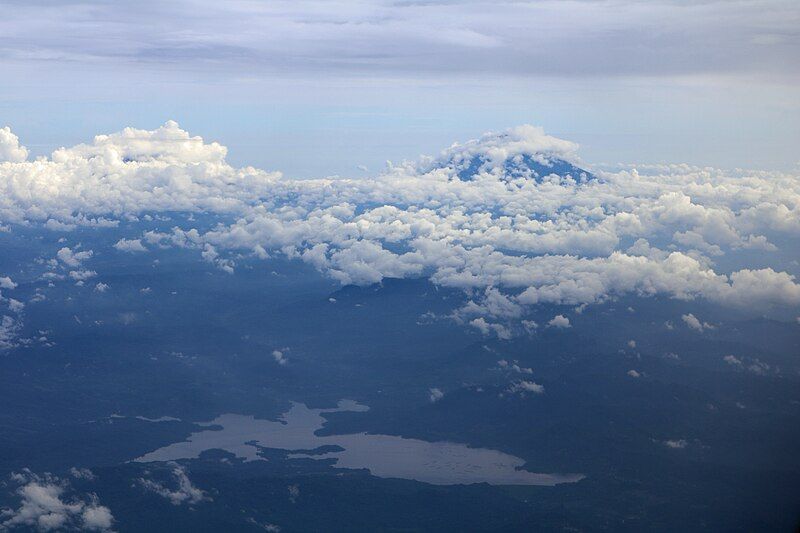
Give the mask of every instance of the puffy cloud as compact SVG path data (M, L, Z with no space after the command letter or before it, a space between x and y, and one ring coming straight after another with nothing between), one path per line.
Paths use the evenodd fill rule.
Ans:
M98 275L95 271L83 269L72 271L69 272L69 277L78 282L82 282Z
M712 325L706 322L702 322L696 317L691 313L682 315L681 317L683 321L689 328L697 331L702 333L704 331L710 329L714 329Z
M470 321L469 325L475 328L485 336L494 335L501 339L510 339L512 336L511 331L505 326L501 324L488 322L485 318L479 317Z
M724 362L738 369L745 369L752 373L761 376L772 374L781 374L778 368L773 367L757 358L753 359L737 357L733 355L727 355L722 358Z
M640 378L642 374L634 369L632 369L627 372L627 374L628 376L634 378Z
M22 327L21 321L12 317L7 315L0 316L0 350L7 350L16 347L18 344L18 335Z
M0 166L0 222L41 223L48 227L113 226L120 218L170 212L206 212L222 222L206 231L180 226L150 230L137 239L119 239L114 248L142 252L149 246L177 246L196 249L203 259L232 274L236 268L235 253L265 258L280 254L309 264L343 284L367 285L388 278L428 277L434 284L465 290L470 299L455 317L486 335L508 338L513 332L509 324L524 319L528 307L543 304L582 306L630 294L645 296L662 295L687 300L698 298L759 312L775 307L800 307L800 286L792 275L770 266L771 254L786 253L774 243L795 243L800 237L800 179L781 173L718 170L680 165L644 165L615 172L584 172L574 144L545 134L539 127L523 126L450 147L436 157L396 165L372 178L292 180L251 167L235 168L228 164L224 147L190 135L172 121L153 131L131 129L96 137L92 143L61 149L48 158ZM727 273L712 262L754 247L764 250L757 265ZM81 282L89 272L76 268L90 253L63 248L58 258L73 269L72 278Z
M738 367L741 367L743 363L740 359L733 355L727 355L723 357L723 361L730 365Z
M287 365L289 360L284 353L285 349L283 350L273 350L272 356L276 363L283 366Z
M174 490L154 480L141 478L138 480L140 485L147 490L153 492L166 499L173 505L191 504L196 504L206 500L211 500L204 491L193 485L188 476L184 467L174 464L171 473L177 486Z
M138 252L146 252L147 248L142 244L141 239L123 239L114 244L114 248L120 251L133 253Z
M84 261L92 257L93 253L91 250L83 251L74 251L68 247L63 247L57 251L57 258L66 265L70 267L78 267Z
M101 505L95 495L81 498L77 496L65 497L70 491L69 483L51 475L39 476L27 470L12 476L12 481L18 483L17 495L21 501L17 509L3 509L0 513L2 529L28 528L43 531L74 529L94 531L109 531L114 521L111 511L106 507Z
M18 137L13 133L9 127L0 128L0 164L4 162L19 163L25 161L28 156L28 151L25 147L20 145Z
M554 327L560 329L570 328L571 326L570 322L568 318L564 316L559 314L557 315L548 322L548 326Z
M521 374L532 374L533 372L532 368L520 367L516 362L510 363L506 359L502 359L497 362L499 368L506 370L512 371Z
M94 290L97 292L103 293L107 291L109 289L109 285L101 282L98 282L95 286Z
M526 393L539 395L544 394L545 390L543 386L532 381L524 380L511 384L507 390L510 393L514 394L516 393L525 396Z
M0 289L7 289L11 290L16 289L17 285L10 277L4 276L6 277L0 277Z
M442 390L438 388L429 388L429 400L432 404L438 401L444 397L444 394Z

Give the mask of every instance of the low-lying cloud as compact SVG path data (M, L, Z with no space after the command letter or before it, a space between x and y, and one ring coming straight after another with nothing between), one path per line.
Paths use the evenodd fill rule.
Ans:
M588 305L621 295L662 296L686 300L701 298L720 304L759 311L800 306L800 286L778 260L800 236L800 179L790 174L671 165L629 167L617 172L593 171L579 159L577 145L545 134L539 127L523 126L450 147L438 156L392 166L372 178L296 180L252 167L235 168L226 162L226 147L190 135L172 121L153 131L131 129L96 137L92 143L57 150L51 157L28 161L17 142L15 158L0 164L0 222L62 230L80 226L113 227L121 222L168 212L204 213L222 217L214 229L201 231L188 222L118 239L115 249L142 253L159 246L195 247L203 259L229 272L235 272L238 253L264 258L277 254L305 262L343 284L367 285L388 278L428 277L434 284L463 290L471 296L468 306L457 312L462 320L485 334L508 335L502 321L520 318L528 307L544 304ZM95 274L79 267L92 253L64 248L57 255L78 282ZM716 265L730 255L737 257L738 269L725 272ZM558 319L549 325L563 327L569 323Z

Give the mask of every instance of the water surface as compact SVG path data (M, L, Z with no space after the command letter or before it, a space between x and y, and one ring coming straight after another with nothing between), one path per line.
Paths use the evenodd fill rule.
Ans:
M366 469L377 477L409 479L439 485L482 483L501 485L552 485L578 481L584 477L579 474L551 474L530 472L521 469L525 460L496 450L469 447L463 444L447 442L432 442L395 436L363 433L321 436L314 434L326 423L322 413L341 411L364 411L368 407L343 399L335 409L311 409L301 403L293 403L291 409L276 421L262 420L239 414L224 414L209 422L200 425L210 428L191 434L186 440L163 447L136 459L139 462L166 461L198 458L202 452L214 449L225 450L246 461L265 460L257 454L260 447L291 451L289 458L336 459L335 468ZM311 454L307 452L325 446L337 446L336 451Z

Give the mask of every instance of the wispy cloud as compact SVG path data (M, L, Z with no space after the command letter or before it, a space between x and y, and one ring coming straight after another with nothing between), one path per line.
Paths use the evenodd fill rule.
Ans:
M126 68L178 66L182 69L211 69L250 76L268 72L377 74L420 73L439 75L457 72L487 74L569 76L689 75L701 73L764 74L782 77L796 76L800 68L800 12L795 1L783 0L728 2L634 1L505 1L429 2L314 0L262 2L189 0L168 3L151 1L128 3L71 0L45 3L9 1L0 26L2 37L1 60L52 61L115 65L126 64Z

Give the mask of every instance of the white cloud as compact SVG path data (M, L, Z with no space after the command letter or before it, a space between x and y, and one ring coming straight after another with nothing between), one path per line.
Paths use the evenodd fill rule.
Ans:
M283 366L287 365L289 361L284 352L288 349L284 349L282 350L273 350L272 355L276 363Z
M549 326L561 329L570 328L571 326L570 322L568 318L562 315L557 315L548 322Z
M62 247L57 253L57 258L66 265L73 268L80 266L82 262L92 257L93 253L91 250L75 252L68 247Z
M669 448L674 449L683 449L687 447L688 443L685 439L678 439L676 440L668 440L664 441L664 445Z
M17 163L25 161L28 156L28 152L26 148L20 145L18 137L12 133L9 127L0 128L0 163L6 162Z
M69 276L74 280L80 282L90 279L97 276L97 272L91 270L81 269L80 270L70 271Z
M742 360L733 355L727 355L723 357L724 362L728 364L733 366L740 367L742 366Z
M438 388L430 388L429 391L429 400L432 404L438 401L442 398L444 397L444 393Z
M523 380L512 384L507 389L510 394L518 393L524 397L526 393L540 395L545 393L545 387L532 381Z
M724 2L583 2L577 5L559 2L474 2L313 1L237 2L221 4L182 0L170 5L132 3L112 8L101 3L85 13L68 2L50 2L48 16L36 16L37 10L15 9L7 14L4 46L8 60L35 62L49 67L67 62L81 72L110 72L122 62L139 77L147 79L145 65L154 65L162 80L170 67L180 60L181 71L198 72L210 63L224 61L232 77L254 79L288 71L292 78L312 72L322 76L356 75L360 79L461 73L472 77L489 75L590 77L687 77L712 71L733 78L759 75L778 80L794 80L797 46L793 39L796 5L787 0ZM142 22L148 18L160 21L156 26ZM193 17L180 16L192 11Z
M93 472L88 468L84 468L72 467L70 470L70 475L77 479L95 480L95 476Z
M641 377L641 373L633 369L632 369L627 372L627 375L633 378L639 378Z
M697 331L701 333L709 329L713 329L714 326L706 322L702 322L695 316L691 313L682 315L681 317L683 321L689 328Z
M103 293L107 291L109 289L109 285L106 284L101 282L98 282L95 286L95 291L98 292Z
M9 310L16 313L20 313L24 308L25 304L19 301L9 297L8 302L8 306Z
M504 359L497 361L499 368L506 370L512 371L521 374L532 374L533 372L532 368L523 367L519 366L519 364L515 362L511 363Z
M177 486L174 490L161 483L148 479L141 478L138 480L141 486L147 490L151 491L168 500L173 505L191 504L196 504L206 500L211 500L204 491L193 485L188 476L184 467L174 464L171 472Z
M19 344L18 335L22 327L21 321L12 317L7 315L0 316L0 350L7 350L15 347Z
M501 324L488 322L485 318L479 317L470 321L469 324L480 332L485 336L494 335L503 340L510 339L512 335L509 329L505 326Z
M3 509L0 513L0 528L5 529L27 528L48 531L70 529L77 529L95 531L108 531L112 527L114 520L110 510L100 504L96 496L90 495L82 498L75 495L67 496L71 492L69 484L65 481L50 475L38 476L26 470L21 473L13 474L11 480L21 485L16 492L20 500L20 506L15 509Z
M142 244L141 239L123 239L114 244L114 248L120 251L133 253L138 252L146 252L147 248Z
M96 137L92 143L58 150L49 158L0 166L0 222L77 226L113 226L119 218L145 216L157 222L165 212L204 212L230 217L233 221L202 232L187 223L146 232L140 239L119 239L114 247L133 252L160 245L191 248L222 270L233 273L237 253L263 258L283 255L309 264L343 284L371 284L385 279L426 276L435 284L465 290L471 299L456 317L485 334L507 339L516 332L530 307L543 304L582 306L625 295L664 296L685 300L699 298L760 313L770 309L800 306L800 286L792 275L769 266L773 252L761 254L757 264L728 273L714 270L714 260L753 246L772 251L776 244L800 240L800 180L789 174L741 171L730 172L684 165L644 165L614 173L597 172L599 179L589 179L573 168L567 175L546 175L563 161L581 166L574 144L545 134L540 128L523 126L450 147L438 156L392 166L376 178L291 180L252 167L234 168L225 161L226 148L190 135L172 121L153 131L131 129ZM73 270L72 278L81 282L91 271L77 268L92 252L61 248L58 259ZM536 176L527 168L528 163L539 169Z
M16 289L17 285L10 277L4 276L6 277L0 277L0 289L6 289L11 290Z

